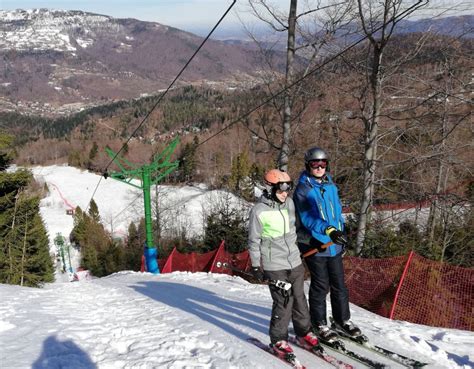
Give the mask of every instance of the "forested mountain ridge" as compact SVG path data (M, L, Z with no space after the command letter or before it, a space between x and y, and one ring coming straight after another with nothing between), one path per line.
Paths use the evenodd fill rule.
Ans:
M204 38L162 24L131 19L117 19L107 16L78 11L37 9L33 10L0 11L0 31L2 35L0 42L0 89L0 109L4 111L15 111L47 115L67 114L92 106L100 105L121 99L137 98L144 94L153 94L168 86L179 71L201 43ZM260 69L257 52L237 46L231 46L219 41L209 39L179 80L177 85L214 83L225 88L251 84Z

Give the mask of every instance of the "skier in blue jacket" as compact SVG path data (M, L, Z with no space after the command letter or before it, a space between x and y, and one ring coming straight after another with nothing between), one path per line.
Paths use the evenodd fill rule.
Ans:
M336 186L327 172L329 163L329 158L325 151L315 146L305 153L305 170L300 177L293 197L298 218L297 232L299 248L303 254L313 251L305 260L311 275L309 298L311 321L317 335L323 340L331 341L338 335L327 325L326 306L326 295L329 290L332 312L336 327L345 331L355 337L362 333L350 320L349 299L348 290L345 284L342 258L343 250L348 240L344 232L344 219L342 215L342 208Z

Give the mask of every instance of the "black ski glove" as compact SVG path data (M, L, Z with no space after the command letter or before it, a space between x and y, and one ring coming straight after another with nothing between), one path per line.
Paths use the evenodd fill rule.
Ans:
M345 234L334 227L332 226L331 226L326 229L326 233L331 239L335 244L338 244L344 247L348 242L348 240Z
M251 272L251 273L255 279L259 282L263 282L264 280L264 274L261 268L259 267L252 267Z

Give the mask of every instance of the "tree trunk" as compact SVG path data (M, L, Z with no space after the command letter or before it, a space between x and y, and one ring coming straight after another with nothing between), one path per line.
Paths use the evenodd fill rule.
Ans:
M361 204L357 233L356 244L356 253L360 254L363 248L365 240L367 228L367 224L370 223L371 208L373 201L375 182L376 162L377 156L378 134L379 120L381 108L382 90L382 78L380 69L382 60L383 50L377 44L373 44L374 49L373 53L372 70L370 81L370 86L372 98L372 106L371 113L365 123L365 143L364 166L364 174L363 179L364 189L362 193Z
M27 232L28 230L28 213L26 213L25 227L23 243L22 254L20 272L21 277L20 282L20 286L23 286L24 282L24 274L25 276L24 266L26 255Z
M439 213L439 200L438 196L445 190L445 185L447 177L447 170L445 165L443 162L443 158L438 158L438 166L437 181L434 198L430 204L430 208L427 226L428 242L428 246L431 251L434 244L435 230L438 223ZM444 102L444 111L443 118L441 121L440 133L442 138L440 143L438 152L445 153L446 147L446 143L447 121L446 112L448 111L447 102L447 95Z
M288 171L289 154L291 135L292 102L292 100L290 93L287 89L284 94L284 106L282 126L283 130L282 135L282 143L278 160L278 166L281 170ZM285 87L289 86L293 81L294 71L295 41L297 0L291 0L289 13L288 24L287 53L286 71L285 82Z
M8 246L9 271L9 275L7 279L7 281L11 281L14 271L13 264L14 266L13 259L11 240L7 240ZM21 189L20 189L16 195L15 198L15 202L13 216L11 228L12 235L14 234L16 215Z

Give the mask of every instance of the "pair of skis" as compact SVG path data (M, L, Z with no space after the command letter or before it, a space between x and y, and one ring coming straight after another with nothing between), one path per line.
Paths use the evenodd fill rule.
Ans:
M345 356L366 366L377 369L385 368L387 365L379 362L359 353L353 351L346 348L343 341L348 340L355 343L364 348L372 351L386 358L403 365L408 368L420 368L428 364L394 352L379 346L369 343L367 337L363 335L353 337L346 332L339 329L333 323L333 328L339 335L343 339L334 339L329 341L325 341L319 338L321 344L313 348L309 348L300 345L294 336L290 337L289 342L294 344L312 353L321 359L339 369L353 369L354 367L350 364L336 358L325 351L322 346L328 347ZM301 364L293 353L286 357L278 357L269 346L254 338L249 338L248 341L270 353L291 365L295 369L305 369L305 367Z
M365 348L391 360L396 362L409 368L420 368L427 365L427 364L400 354L393 351L373 344L369 342L368 338L364 335L360 335L354 337L339 328L334 322L331 317L332 328L342 339L350 341L355 343L361 347Z
M300 345L296 338L292 336L288 341L312 353L321 359L339 369L354 369L353 366L338 359L331 355L327 354L321 346L317 345L316 347L310 348ZM283 357L276 354L274 352L270 346L265 344L259 340L255 338L251 337L246 340L251 343L269 353L273 355L290 365L295 369L305 369L305 366L299 361L294 353L290 353Z

